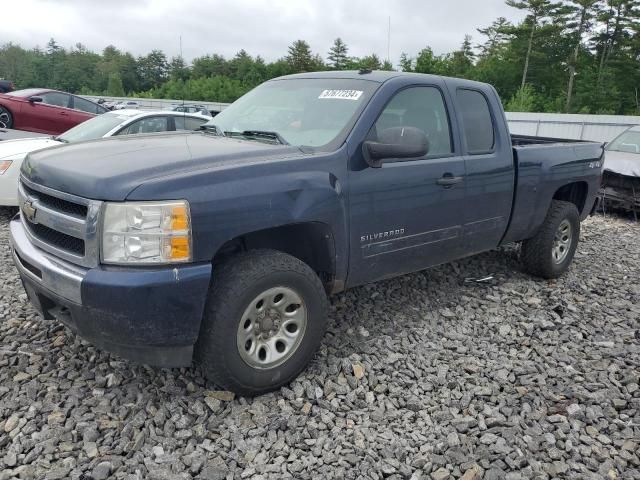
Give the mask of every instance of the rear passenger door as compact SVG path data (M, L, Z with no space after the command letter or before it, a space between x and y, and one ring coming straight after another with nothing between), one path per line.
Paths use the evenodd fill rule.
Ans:
M467 207L464 212L464 232L462 248L465 255L481 252L495 248L501 240L507 228L511 212L514 188L514 169L510 138L497 94L490 87L474 88L467 83L456 88L452 95L455 96L463 146L466 175L466 197Z
M465 208L465 166L452 132L450 115L445 92L440 84L411 85L398 91L377 116L377 120L368 135L367 140L379 141L379 133L387 128L412 127L422 130L429 140L430 148L426 156L409 159L387 159L381 168L371 168L356 154L351 160L349 176L349 195L351 218L351 243L349 285L351 286L386 277L423 269L432 265L446 262L458 256Z

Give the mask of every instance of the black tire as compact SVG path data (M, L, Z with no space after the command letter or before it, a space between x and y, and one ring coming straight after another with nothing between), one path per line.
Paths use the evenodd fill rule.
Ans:
M566 201L553 200L543 224L538 231L535 236L522 243L521 258L525 268L530 274L547 279L552 279L561 276L569 267L573 259L579 241L580 229L580 223L579 212L574 204ZM560 259L554 258L554 247L556 243L556 233L560 234L560 227L570 225L571 235L565 248L566 252L562 251L562 244L558 247L562 253L559 255Z
M13 117L10 111L4 107L0 105L0 127L6 128L10 129L13 128Z
M195 351L195 359L202 367L206 378L220 387L244 396L254 396L274 390L288 383L300 374L312 359L320 344L325 333L328 313L328 302L326 293L320 279L310 267L296 258L281 252L269 250L254 250L234 256L216 268ZM281 287L293 290L302 300L306 314L305 327L298 344L289 357L280 364L267 369L262 369L249 365L241 355L238 336L240 322L245 322L246 309L251 308L252 301L271 289Z

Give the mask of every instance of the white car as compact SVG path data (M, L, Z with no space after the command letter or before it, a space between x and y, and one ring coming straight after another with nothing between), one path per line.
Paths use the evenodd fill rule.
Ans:
M199 114L168 111L119 110L100 115L80 124L57 137L50 136L0 141L0 206L18 206L17 191L20 168L24 159L28 153L50 147L119 135L123 135L184 130L197 130L205 123L211 120L211 117Z
M117 103L113 106L113 110L134 109L140 109L141 106L139 102L135 101L122 101Z

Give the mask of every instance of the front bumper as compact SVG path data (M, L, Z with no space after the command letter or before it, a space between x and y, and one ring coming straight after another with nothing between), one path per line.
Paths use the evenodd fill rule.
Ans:
M190 366L194 348L199 332L211 276L211 264L153 268L130 268L100 267L89 269L77 266L46 253L31 244L18 217L10 222L12 256L30 300L44 319L57 319L97 346L136 362L163 367Z

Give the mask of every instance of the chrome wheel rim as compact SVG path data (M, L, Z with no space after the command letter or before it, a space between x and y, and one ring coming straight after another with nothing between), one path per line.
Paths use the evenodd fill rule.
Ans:
M553 261L557 264L562 263L566 258L570 249L573 234L571 224L568 220L564 219L560 224L555 234L552 249L552 255Z
M10 119L9 114L5 109L1 108L0 109L0 126L5 127L7 127L8 124Z
M244 362L253 368L262 369L269 369L279 366L291 357L298 349L306 331L307 321L307 309L300 295L292 289L287 287L276 287L267 290L255 297L245 310L239 322L237 333L237 349Z

